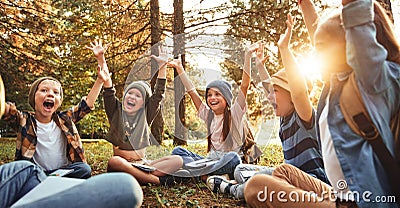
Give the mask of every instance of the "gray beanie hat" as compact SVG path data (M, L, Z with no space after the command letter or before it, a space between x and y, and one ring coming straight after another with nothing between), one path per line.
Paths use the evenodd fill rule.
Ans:
M56 79L52 77L42 77L33 82L30 89L28 97L28 101L30 105L34 110L35 108L35 94L37 90L40 83L45 80L51 80L59 83L61 87L60 86L60 91L61 101L62 103L63 97L63 92L61 83Z
M147 82L143 81L136 81L131 83L125 88L123 96L123 100L124 100L127 93L130 89L135 88L137 89L141 92L142 96L146 99L143 101L147 102L149 98L152 94L152 92L150 86Z
M231 84L226 81L220 80L214 80L207 85L205 95L206 100L207 98L207 94L209 89L211 88L215 88L219 90L222 94L226 101L229 107L230 106L232 105L233 94L232 96L232 88Z

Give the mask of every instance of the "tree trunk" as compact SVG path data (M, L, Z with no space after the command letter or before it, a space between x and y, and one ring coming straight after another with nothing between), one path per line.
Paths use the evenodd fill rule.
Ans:
M174 142L173 140L174 145L187 145L188 132L186 127L185 114L185 89L181 81L175 77L178 75L175 69L174 71L174 88L175 94L174 92L175 114L175 129ZM183 66L185 66L184 45L185 47L184 38L184 30L183 7L183 0L174 0L174 16L173 37L174 45L173 54L176 59L181 54L182 62Z
M150 13L151 35L151 44L152 46L151 50L151 54L158 56L159 54L158 47L155 45L160 42L161 38L160 16L159 15L159 0L150 0ZM162 115L161 108L160 111L155 117L151 127L151 132L153 137L151 139L152 144L161 144L163 140L163 136L164 122ZM156 81L159 68L157 63L153 58L151 61L151 75L152 75L150 84L153 91L155 86Z

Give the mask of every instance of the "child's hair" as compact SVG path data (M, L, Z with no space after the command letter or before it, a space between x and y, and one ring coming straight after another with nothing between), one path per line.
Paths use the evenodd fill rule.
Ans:
M30 105L34 110L35 108L35 94L38 89L38 87L40 84L42 82L46 80L51 80L56 82L60 84L60 89L61 103L63 99L63 92L61 83L55 78L51 77L42 77L33 82L30 89L28 97L28 101Z
M231 122L232 120L231 115L231 111L229 106L227 105L224 110L223 116L224 122L223 121L222 138L223 136L222 141L227 143L224 144L225 147L230 147L234 144L233 143L232 139L227 139L228 137L230 138L231 136L230 132L231 126ZM214 114L211 109L210 111L207 119L207 144L207 151L208 153L211 149L212 144L211 141L211 134L212 132L210 130L211 123L214 117Z
M222 141L224 142L228 142L224 145L228 147L229 147L233 145L233 143L231 139L226 139L231 136L230 135L231 123L232 118L231 117L231 112L230 108L232 104L233 95L232 94L232 88L230 84L228 82L220 80L214 80L207 85L205 93L206 102L207 102L208 92L209 88L215 88L219 90L223 96L227 103L227 104L224 110L223 116L224 122L223 121L222 137L223 135ZM210 111L207 120L207 143L208 141L207 151L208 153L211 149L212 144L211 141L211 134L214 133L210 131L211 121L212 121L214 117L214 113L211 109Z
M376 28L376 38L379 43L387 50L388 54L386 60L394 62L400 64L400 44L396 38L393 28L393 24L390 19L385 10L378 1L374 1L374 24ZM339 25L341 27L341 23L340 12L338 10L329 17L325 19L320 19L317 27L324 30L328 30L330 36L338 38L344 38L345 34L343 29L338 30Z
M376 27L376 37L378 42L383 45L383 46L387 51L388 53L387 60L390 61L400 64L400 45L397 39L396 38L393 28L394 27L385 10L380 4L379 2L375 1L374 2L374 23Z

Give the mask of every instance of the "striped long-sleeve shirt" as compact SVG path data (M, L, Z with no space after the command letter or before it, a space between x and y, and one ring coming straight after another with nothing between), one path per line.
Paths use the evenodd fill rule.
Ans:
M279 136L281 140L283 148L284 158L285 162L295 166L307 173L327 183L329 183L326 176L324 168L320 145L318 145L317 134L315 126L315 115L313 110L312 126L307 128L304 121L303 122L295 111L291 114L280 119L280 125Z

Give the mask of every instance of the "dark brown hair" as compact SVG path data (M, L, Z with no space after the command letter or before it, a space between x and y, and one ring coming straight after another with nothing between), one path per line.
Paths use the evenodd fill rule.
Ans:
M230 133L232 119L231 116L231 111L229 106L227 105L226 104L223 115L223 122L222 137L223 135L222 141L225 142L224 147L231 147L233 146L233 142L232 139L229 139L232 137ZM213 133L215 133L210 130L211 123L214 117L214 113L210 108L207 120L207 144L207 152L209 152L210 151L212 146L211 139L211 134Z

